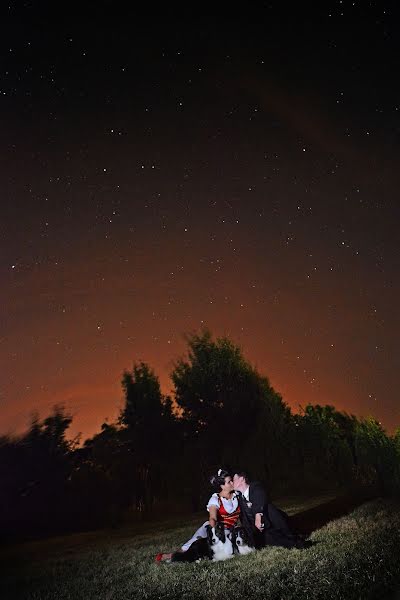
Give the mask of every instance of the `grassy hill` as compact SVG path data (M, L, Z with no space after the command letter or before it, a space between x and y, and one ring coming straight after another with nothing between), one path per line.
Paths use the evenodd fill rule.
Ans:
M331 521L311 534L314 545L306 550L269 548L245 557L237 557L222 563L203 562L199 564L155 564L154 559L157 552L175 549L192 534L194 529L204 518L204 514L194 516L181 527L175 523L154 523L141 531L129 529L88 533L23 544L3 552L1 557L3 566L1 598L5 600L16 598L31 600L83 600L172 599L179 598L213 600L252 598L273 600L308 599L339 600L379 598L394 589L400 579L400 503L393 500L376 499L365 503L346 515ZM322 514L318 509L322 498L307 502L288 500L279 505L292 514Z

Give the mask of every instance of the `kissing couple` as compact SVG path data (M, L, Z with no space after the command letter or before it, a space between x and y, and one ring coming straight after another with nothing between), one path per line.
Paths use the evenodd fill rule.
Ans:
M225 552L232 555L236 552L242 554L240 544L252 549L258 549L268 546L279 546L287 548L303 548L307 545L302 536L292 531L287 514L268 501L265 490L261 483L256 481L252 482L247 471L237 471L233 473L220 468L209 480L214 491L207 504L209 519L203 523L190 539L181 546L176 552L156 555L156 561L179 562L197 560L202 554L212 559L213 552L209 547L217 542L216 537L225 544ZM232 547L232 552L226 540L230 540Z

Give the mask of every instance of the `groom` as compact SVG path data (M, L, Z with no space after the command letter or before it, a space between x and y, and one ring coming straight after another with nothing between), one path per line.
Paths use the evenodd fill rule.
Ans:
M279 509L267 500L265 490L260 482L251 482L247 471L237 471L233 478L234 489L239 493L239 503L241 510L241 518L244 526L250 536L254 546L260 548L269 545L282 546L288 548L294 547L301 548L305 546L302 538L292 532L290 528L288 515L283 511Z

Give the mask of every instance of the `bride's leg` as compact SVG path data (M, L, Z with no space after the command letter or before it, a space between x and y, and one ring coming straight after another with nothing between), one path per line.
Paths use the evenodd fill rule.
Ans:
M206 527L209 523L209 521L205 521L203 525L200 527L198 529L190 539L182 545L181 549L177 551L178 553L187 551L193 542L200 537L205 539L207 536L207 531ZM174 553L160 553L155 557L156 562L170 562L172 557Z
M209 521L205 521L203 525L201 525L190 539L182 545L181 549L184 553L189 548L194 541L200 537L201 538L206 538L207 536L207 531L206 527L209 523Z

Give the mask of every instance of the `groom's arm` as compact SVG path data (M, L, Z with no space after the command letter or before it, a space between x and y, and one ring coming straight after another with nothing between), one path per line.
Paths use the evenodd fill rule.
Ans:
M264 489L260 484L256 484L252 491L252 501L253 509L255 513L255 527L260 530L263 530L264 527L262 519L264 511L266 500L266 494Z
M251 498L253 510L257 513L263 513L266 502L266 493L262 485L257 483L252 490L252 498Z

